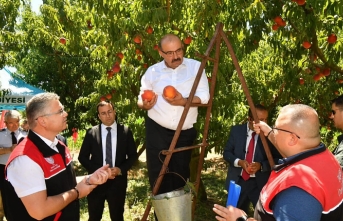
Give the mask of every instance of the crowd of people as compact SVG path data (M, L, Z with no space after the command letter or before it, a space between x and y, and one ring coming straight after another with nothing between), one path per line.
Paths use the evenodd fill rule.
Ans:
M67 114L56 93L40 93L29 100L26 106L26 119L21 119L20 113L15 110L8 111L5 116L6 128L0 131L0 166L3 174L0 178L0 221L5 217L7 221L29 220L80 221L79 198L87 197L89 221L101 221L106 200L111 219L117 221L124 220L124 209L128 180L128 172L138 158L137 149L131 129L117 122L117 118L115 105L109 101L102 101L97 104L97 116L100 123L88 129L83 140L78 158L80 163L89 173L77 182L72 158L65 139L60 133L67 128ZM237 207L214 205L213 209L216 219L221 221L252 220L264 221L275 220L289 221L302 220L306 221L343 220L343 136L339 138L339 144L332 154L321 141L318 113L311 107L303 104L286 105L282 107L273 127L268 126L268 109L262 105L254 104L258 119L253 120L253 110L249 109L247 123L231 127L228 140L224 148L223 157L229 165L225 187L228 191L231 180L241 187ZM146 157L150 186L152 191L159 176L165 157L160 152L169 149L185 106L188 102L202 104L206 104L210 98L208 82L204 70L193 99L189 101L190 92L201 62L184 57L183 44L179 37L173 34L167 34L161 38L159 45L159 53L163 60L149 67L141 80L140 92L137 104L139 108L147 111L145 122ZM191 150L174 153L168 165L168 171L179 174L183 179L169 174L165 174L157 194L169 192L183 187L190 174ZM191 107L186 118L176 144L176 148L193 145L198 133L193 126L197 120L198 112L197 107ZM343 95L332 100L332 112L330 117L338 129L343 130ZM265 136L275 165L272 167L262 144L260 136ZM164 95L163 90L168 84L177 87L174 98ZM147 89L153 92L151 99L142 99L142 95ZM254 208L254 217L248 218L250 203ZM157 213L154 220L158 220Z

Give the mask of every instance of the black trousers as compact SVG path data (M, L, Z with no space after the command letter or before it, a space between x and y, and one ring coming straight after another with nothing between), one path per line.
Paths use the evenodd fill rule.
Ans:
M153 189L163 164L163 162L166 156L159 153L163 150L168 150L174 135L176 131L165 128L161 126L151 119L147 117L145 121L146 129L146 151L147 165L151 189ZM176 173L182 176L186 181L190 176L190 172L189 165L191 158L191 150L181 151L173 154L170 161L168 165L168 171ZM185 186L185 181L180 177L172 173L164 175L161 185L157 194L169 192L180 188ZM192 129L182 130L176 145L176 147L184 147L193 145L197 133L195 129L191 128Z
M257 184L256 178L251 178L245 181L242 177L240 177L237 183L237 184L241 186L241 191L239 199L237 204L237 208L241 209L247 213L248 215L250 202L254 205L253 206L254 209L258 201L260 193L260 191Z
M104 184L100 185L93 190L87 197L88 205L89 221L101 221L104 208L105 199L108 204L110 215L111 221L124 221L123 215L124 213L124 209L126 193L127 183L127 178L118 176L114 180L109 180Z

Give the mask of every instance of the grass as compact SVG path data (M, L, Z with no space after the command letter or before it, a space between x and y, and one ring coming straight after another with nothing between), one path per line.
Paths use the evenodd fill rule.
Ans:
M224 187L226 178L227 166L222 158L213 158L205 160L201 177L205 187L207 195L207 200L197 202L196 207L194 221L203 221L216 220L214 212L212 210L214 203L225 205L227 193ZM124 219L126 221L138 221L142 218L149 199L149 191L150 193L147 171L145 162L139 161L137 163L129 173L127 194L125 206ZM85 198L81 200L81 216L80 220L84 221L88 220L87 201ZM106 204L105 205L102 221L110 221L108 208ZM77 175L82 175L86 173L81 166L76 164L76 169ZM148 220L150 221L154 220L153 215L153 208L151 208Z

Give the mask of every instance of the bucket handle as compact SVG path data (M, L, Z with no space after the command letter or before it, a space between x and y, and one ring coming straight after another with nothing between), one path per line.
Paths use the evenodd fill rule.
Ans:
M179 174L175 172L171 172L169 171L167 172L166 172L162 174L160 174L157 178L154 183L154 187L155 186L157 181L160 176L168 174L174 174L180 177L185 183L185 187L183 188L187 187L189 189L185 189L185 191L189 191L189 192L194 194L196 193L194 184L193 184L187 180L187 182L184 177L183 177Z

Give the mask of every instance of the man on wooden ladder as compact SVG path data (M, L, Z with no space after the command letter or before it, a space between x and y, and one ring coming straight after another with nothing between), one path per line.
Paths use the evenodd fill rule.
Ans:
M171 34L167 34L160 40L159 47L159 54L164 60L150 67L143 76L141 82L140 94L138 98L138 105L140 109L148 110L148 115L145 121L146 131L146 155L150 186L153 188L160 172L165 158L166 157L159 153L163 150L168 150L178 125L186 103L201 63L192 59L184 58L184 48L182 42L178 36ZM191 146L196 138L196 131L193 126L197 119L198 112L196 107L191 107L185 120L178 140L175 148ZM180 175L186 180L190 177L190 172L189 165L191 157L191 150L187 150L174 153L168 165L168 171L176 173ZM163 179L157 195L175 190L185 186L185 181L178 177L172 174L166 174ZM194 97L191 103L206 104L210 98L208 81L204 70ZM148 89L152 95L151 99L143 95ZM169 92L165 87L167 86L173 86Z

